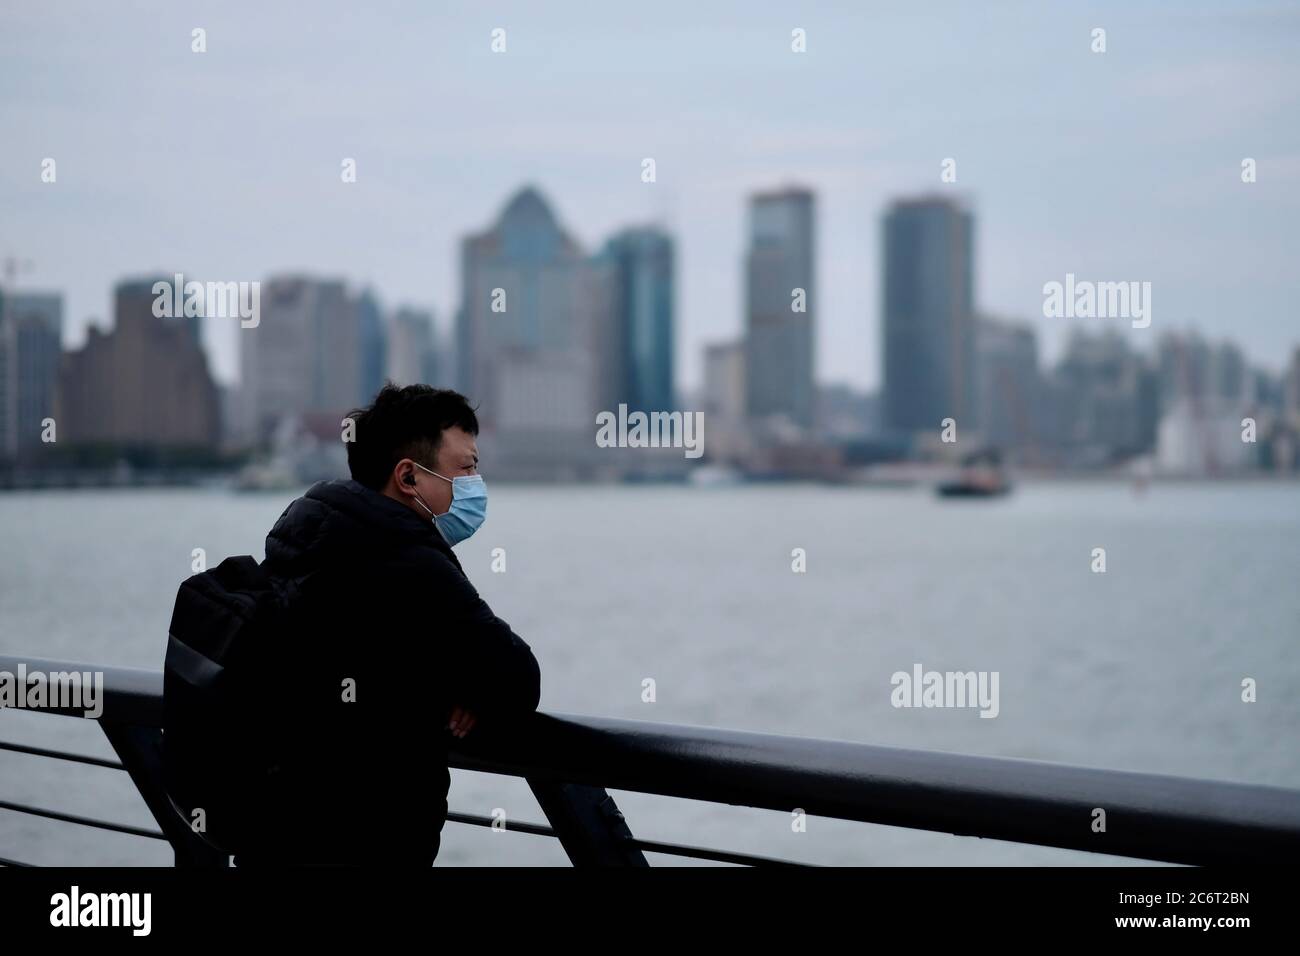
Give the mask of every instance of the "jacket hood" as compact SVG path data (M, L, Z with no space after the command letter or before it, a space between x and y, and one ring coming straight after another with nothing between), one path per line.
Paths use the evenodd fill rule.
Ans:
M389 552L396 547L425 545L444 551L459 566L450 548L431 520L423 519L398 502L351 479L342 479L317 483L286 508L266 538L266 558L276 572L291 576L308 572L328 563Z

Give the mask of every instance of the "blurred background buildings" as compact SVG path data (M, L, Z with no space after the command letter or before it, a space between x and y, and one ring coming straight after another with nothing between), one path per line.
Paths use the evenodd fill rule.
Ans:
M657 225L628 226L589 252L564 228L550 200L534 185L519 189L483 231L464 236L460 245L460 303L449 329L440 333L431 310L412 305L385 306L378 293L336 277L279 274L262 279L258 324L239 330L240 381L224 389L213 380L196 317L157 318L151 277L124 279L116 285L112 328L92 327L83 347L63 350L61 294L16 289L11 268L0 291L0 471L6 484L151 480L242 468L241 482L290 484L344 473L341 419L389 381L456 387L478 403L483 453L495 477L521 480L680 479L701 466L709 476L870 481L885 469L945 462L980 448L995 448L1021 470L1208 477L1297 472L1300 428L1300 347L1279 376L1255 367L1232 341L1207 342L1193 329L1164 328L1144 353L1105 320L1076 324L1057 363L1044 367L1033 322L980 314L975 292L975 215L967 204L942 196L899 197L882 217L881 389L878 395L815 380L813 359L818 317L816 196L806 188L789 185L750 196L747 247L737 280L744 286L743 336L704 347L702 389L683 396L675 370L677 253L673 236ZM597 412L628 410L704 412L704 458L688 461L678 449L647 448L612 456L594 442ZM941 422L955 420L959 442L940 441ZM1244 418L1254 420L1254 441L1244 441Z

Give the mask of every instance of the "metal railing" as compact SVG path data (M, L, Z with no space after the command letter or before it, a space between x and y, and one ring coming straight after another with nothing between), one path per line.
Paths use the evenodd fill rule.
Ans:
M1300 860L1300 790L1078 767L1033 761L908 750L836 741L540 712L505 737L480 734L454 742L448 757L450 767L525 778L550 824L509 823L505 829L557 838L574 865L646 866L645 851L745 865L800 865L789 861L635 838L606 788L776 810L841 819L1183 864L1276 863ZM104 674L103 710L98 720L121 762L0 741L0 749L126 771L160 827L155 831L0 800L0 809L170 842L178 866L226 866L228 859L193 832L163 791L161 762L162 674L155 672L0 656L0 672L87 671ZM450 811L448 822L491 827L492 818ZM82 711L49 707L42 711L81 717ZM1105 811L1105 829L1095 828L1096 810ZM25 865L1 856L0 865Z

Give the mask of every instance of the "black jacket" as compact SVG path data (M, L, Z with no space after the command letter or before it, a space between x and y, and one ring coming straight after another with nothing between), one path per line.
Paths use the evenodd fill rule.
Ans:
M483 602L433 522L353 480L319 482L287 508L267 537L265 571L296 584L284 654L276 658L287 697L277 718L282 757L269 800L268 827L257 853L244 854L244 861L432 863L438 851L450 784L446 751L452 738L447 726L452 705L461 705L479 719L466 741L487 730L501 729L537 710L540 693L540 668L528 645Z

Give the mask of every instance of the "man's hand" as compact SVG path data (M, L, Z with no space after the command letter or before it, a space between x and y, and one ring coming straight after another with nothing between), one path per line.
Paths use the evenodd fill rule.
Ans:
M476 722L475 716L457 704L452 710L449 720L449 728L454 736L462 738L472 729Z

